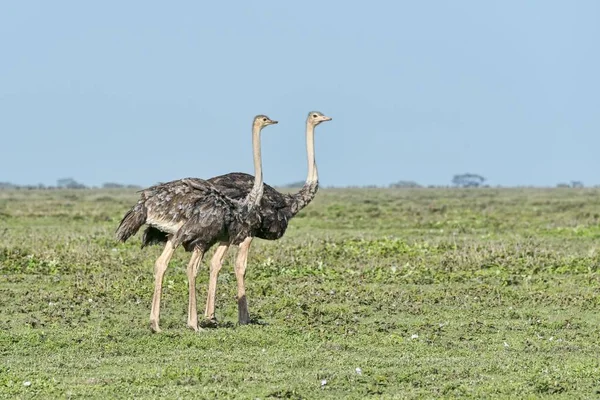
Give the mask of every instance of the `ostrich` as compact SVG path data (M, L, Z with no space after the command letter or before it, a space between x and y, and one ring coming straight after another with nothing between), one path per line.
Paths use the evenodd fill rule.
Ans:
M294 194L287 194L281 193L269 185L264 184L264 193L261 203L260 212L262 220L261 225L254 235L259 238L269 240L277 240L285 234L289 220L310 203L317 193L318 187L318 173L315 159L314 138L314 128L322 122L332 120L319 111L313 111L308 114L306 122L306 138L308 165L308 173L306 181L300 191ZM235 199L240 199L247 195L251 189L254 177L244 173L231 173L215 177L207 180L228 196ZM229 243L221 242L217 248L211 261L208 293L205 312L205 316L207 320L215 321L215 307L217 278L222 266L223 259L229 247ZM240 250L235 265L236 276L238 284L243 283L247 262L248 250L253 238L248 238L248 240L240 245ZM250 321L246 296L238 297L238 323L247 325Z
M235 199L228 196L208 181L195 178L186 178L156 185L142 191L138 202L124 216L116 232L117 240L124 242L138 231L143 224L148 225L142 239L142 246L156 242L157 232L161 234L160 239L166 239L166 246L155 264L155 286L150 315L151 329L155 332L160 332L159 322L160 304L163 277L175 249L181 244L187 252L193 252L187 268L189 291L188 317L187 325L195 331L199 331L196 303L195 279L205 252L217 242L238 245L243 249L245 243L249 243L255 231L261 227L260 205L263 195L263 183L260 144L260 133L263 128L277 122L263 115L259 115L254 118L252 129L252 135L255 175L252 187L244 197ZM243 280L238 285L238 297L244 296Z

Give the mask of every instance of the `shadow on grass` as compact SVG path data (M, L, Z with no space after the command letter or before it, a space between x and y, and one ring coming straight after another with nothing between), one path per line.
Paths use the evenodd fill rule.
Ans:
M251 316L250 320L248 324L241 325L237 323L230 321L219 322L218 320L214 319L210 320L206 319L200 322L199 326L204 329L234 329L241 326L247 325L266 326L270 325L262 319L262 316L256 315L255 316Z

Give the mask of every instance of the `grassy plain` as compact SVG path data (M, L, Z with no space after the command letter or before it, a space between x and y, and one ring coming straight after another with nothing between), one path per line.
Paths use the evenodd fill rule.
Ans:
M595 189L411 189L407 190L322 189L313 203L294 220L285 237L277 242L254 241L246 279L250 310L256 325L238 326L231 252L219 280L217 311L221 324L198 334L186 329L187 289L185 270L188 254L178 250L165 277L161 325L163 334L151 334L148 321L153 285L152 266L161 249L155 247L141 251L138 237L124 245L115 243L112 235L123 213L137 199L134 191L105 190L61 191L0 191L0 398L228 398L251 399L378 398L600 398L600 191ZM206 261L198 276L199 310L203 310L208 274Z

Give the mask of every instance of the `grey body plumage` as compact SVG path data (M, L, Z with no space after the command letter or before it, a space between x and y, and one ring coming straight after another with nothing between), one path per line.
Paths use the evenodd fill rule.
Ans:
M251 230L251 236L267 240L277 240L285 234L289 222L298 212L309 204L315 196L318 190L318 182L305 183L299 192L292 194L281 193L268 184L264 184L264 193L258 211L261 224ZM245 173L235 172L211 178L207 180L222 193L229 198L237 200L245 198L253 187L254 176ZM162 231L158 227L148 226L145 231L142 240L142 247L149 245L166 243L168 237L168 232Z
M218 242L228 242L238 246L247 236L255 236L255 231L260 228L261 219L260 214L256 207L250 207L242 202L252 188L252 182L245 196L234 198L228 196L208 181L196 178L186 178L153 186L141 191L140 200L124 217L116 232L117 240L125 241L137 232L144 223L148 225L142 239L142 246L155 243L164 243L170 238L174 247L182 245L186 251L191 251L195 248L205 251Z

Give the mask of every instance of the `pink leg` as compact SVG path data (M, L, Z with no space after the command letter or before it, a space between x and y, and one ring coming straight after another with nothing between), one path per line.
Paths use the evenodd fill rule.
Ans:
M239 246L239 250L235 265L235 271L237 283L238 319L239 324L248 324L250 321L245 290L244 280L247 263L248 252L253 238L248 236Z
M196 331L199 331L198 322L197 309L196 292L195 283L199 266L203 258L203 251L195 248L187 267L187 273L189 288L188 318L187 323L188 327Z
M216 321L215 312L216 290L218 275L222 266L224 257L229 247L229 243L222 242L217 248L211 261L210 268L209 286L205 312L205 317L207 320Z
M155 277L155 285L150 316L151 330L157 333L161 331L159 327L160 302L162 290L162 281L169 262L175 250L171 241L168 241L160 257L156 260L154 273Z

